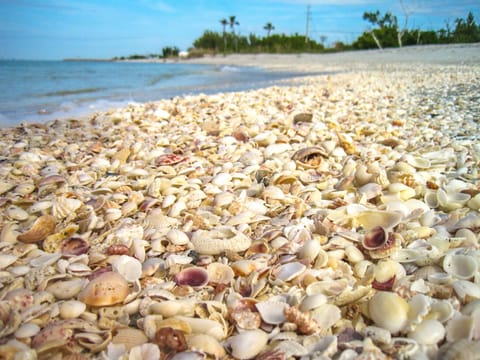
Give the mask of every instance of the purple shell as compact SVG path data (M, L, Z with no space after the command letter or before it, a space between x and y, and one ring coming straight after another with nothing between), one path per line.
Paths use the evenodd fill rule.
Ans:
M363 247L368 250L372 250L379 249L385 247L389 240L389 235L385 229L381 226L377 226L366 233L362 241Z
M174 280L177 285L187 285L196 288L200 288L204 286L208 283L209 279L208 272L204 268L198 267L190 267L183 270L176 274Z

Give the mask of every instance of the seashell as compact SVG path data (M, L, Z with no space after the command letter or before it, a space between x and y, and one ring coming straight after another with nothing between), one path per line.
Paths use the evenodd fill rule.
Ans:
M480 352L480 341L473 341L466 339L462 339L455 342L447 342L441 346L439 350L437 355L437 359L451 360L472 359L477 359Z
M432 318L444 323L451 319L454 314L454 309L452 304L447 300L438 300L438 299L432 303L430 308L430 312L428 313L427 318ZM465 310L465 306L462 310L463 311Z
M431 167L431 163L428 159L418 156L410 155L406 155L405 157L405 161L409 164L417 169L427 169Z
M229 299L232 308L229 311L231 317L234 321L236 325L240 328L247 330L256 329L260 327L261 323L261 317L255 306L257 301L251 298L245 298L236 300L232 299Z
M478 269L478 262L472 256L456 254L452 253L448 253L443 260L443 268L445 271L447 273L458 279L467 280L472 278L477 273Z
M197 289L204 287L209 281L209 277L208 272L204 268L198 267L190 267L185 269L184 269L175 275L174 280L177 285L187 285Z
M277 301L270 300L264 301L256 303L255 306L264 322L275 325L280 324L286 321L286 318L284 314L285 309L289 306L287 303Z
M458 297L462 302L467 303L474 299L480 299L480 285L466 280L457 280L452 282L452 286L455 292Z
M323 330L328 329L335 325L342 317L340 308L332 304L325 304L318 307L311 311L311 316L313 320L315 320L319 327Z
M399 224L402 218L401 214L397 212L381 211L368 210L362 212L355 217L355 221L367 231L379 226L385 229L389 229L394 227Z
M126 351L128 351L137 346L139 346L148 342L148 339L144 332L141 330L129 327L124 328L120 328L116 329L116 334L112 338L111 344L120 344L124 345Z
M375 280L381 283L383 283L395 277L397 273L398 269L398 265L396 262L389 259L385 259L387 260L379 260L375 266L374 274L375 278Z
M26 243L31 243L38 242L44 240L48 236L54 233L56 225L56 220L54 216L48 215L43 215L38 218L31 227L28 231L20 235L18 235L17 240Z
M292 156L292 160L296 161L296 162L304 167L309 168L316 168L320 165L324 158L328 158L328 155L323 148L314 146L315 147L307 147L296 151Z
M368 183L358 188L357 192L360 198L367 201L372 199L382 194L382 188L379 184L373 183Z
M461 208L469 201L471 197L467 194L458 192L454 193L449 193L442 189L437 189L437 198L440 208L446 211L452 211Z
M165 353L174 352L182 352L187 350L187 344L183 332L169 327L160 327L156 333L154 339L155 343L159 346L160 350Z
M293 123L295 124L304 122L305 123L311 123L313 119L313 114L311 113L299 113L295 115L294 114Z
M149 306L149 310L151 313L160 315L166 318L172 317L178 315L182 315L189 316L194 314L195 307L196 303L194 299L182 299L180 300L166 300L157 303L153 303Z
M306 347L294 340L284 340L276 343L273 349L274 354L271 358L276 359L275 354L279 354L277 356L280 356L281 359L288 359L297 358L308 356L309 352ZM256 358L263 359L263 354ZM271 357L265 356L266 359L270 359Z
M275 279L281 280L286 282L291 280L303 273L306 269L306 267L303 263L299 262L291 262L279 266L272 271L272 275L274 275Z
M389 331L385 329L379 327L373 326L368 326L363 329L363 333L364 337L367 337L372 339L374 343L383 345L387 345L390 344L391 340L391 335Z
M188 244L190 240L189 239L187 235L182 231L177 229L171 229L167 232L166 237L169 241L171 243L175 245L184 245Z
M458 314L449 320L446 326L446 340L449 342L455 342L464 339L468 340L472 340L473 335L475 327L474 320L473 316L468 316Z
M101 274L89 282L85 288L79 294L78 299L88 305L95 306L107 306L121 303L130 293L127 280L121 275L116 272L110 271Z
M28 212L19 207L14 205L9 205L5 210L5 215L11 219L13 220L22 221L27 220L29 216Z
M62 254L55 254L41 253L44 255L37 256L30 260L29 264L33 267L45 267L57 262L57 260L61 258Z
M310 263L315 260L315 259L319 253L322 249L320 243L315 239L310 239L305 242L303 246L299 249L298 254L301 260L302 259L308 259Z
M156 158L155 163L158 166L168 166L177 164L186 160L187 158L188 157L171 153L169 154L163 154Z
M234 277L234 272L231 266L221 263L217 262L213 262L208 265L206 269L208 274L209 282L215 284L230 284Z
M63 280L57 281L47 286L46 290L54 295L57 299L62 300L67 300L72 298L78 295L82 289L85 284L86 280L74 278L69 280Z
M60 317L63 319L70 319L79 317L79 316L85 312L86 308L86 304L80 301L74 300L70 300L64 302L60 304L59 309Z
M225 251L240 252L247 250L250 246L252 242L250 238L232 227L220 226L210 230L198 230L193 233L191 241L196 252L203 255L217 255Z
M299 309L300 311L304 312L309 311L327 303L327 297L323 294L312 294L314 295L309 295L305 296L300 304Z
M40 328L37 324L33 323L27 323L23 324L16 330L14 334L17 339L24 339L31 338L38 334L40 332Z
M14 255L8 254L0 254L0 270L4 270L17 261L18 257Z
M408 322L408 316L409 306L406 301L395 293L379 291L369 300L368 307L370 316L376 325L389 331L393 334L399 332L407 326Z
M73 237L63 243L62 246L61 251L63 255L70 256L76 256L80 255L85 254L87 253L89 249L89 245L87 241L79 237Z
M189 348L195 351L200 351L209 355L217 359L219 359L225 356L225 350L223 346L219 342L219 341L211 336L204 334L193 334L187 336L186 339Z
M277 139L277 137L273 132L269 131L265 131L261 133L260 133L251 139L258 145L261 146L267 146L275 143Z
M137 259L133 257L126 255L119 255L112 263L112 269L119 274L125 279L129 282L135 282L141 277L142 273L142 266L141 262Z
M361 261L363 261L365 257L361 251L358 247L353 245L350 245L345 248L345 256L349 263L354 265Z
M15 187L15 184L2 181L0 181L0 195L1 195L9 191Z
M423 254L422 253L419 249L411 248L401 248L391 254L390 259L397 262L402 263L410 263L415 262L421 258Z
M213 337L219 341L225 339L226 335L225 330L222 324L214 320L207 319L195 318L183 316L176 316L176 318L184 321L188 323L191 327L192 333L199 334L205 334L209 335Z
M267 344L268 340L268 335L263 331L255 329L257 330L248 330L241 333L237 335L232 336L225 341L226 346L230 349L232 355L237 359L249 359L254 358L264 349Z

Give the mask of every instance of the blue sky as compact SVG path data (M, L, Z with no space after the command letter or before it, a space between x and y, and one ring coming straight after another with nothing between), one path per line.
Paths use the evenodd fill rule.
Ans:
M327 44L336 41L352 42L368 25L362 18L363 11L389 11L398 16L401 25L404 21L405 10L409 15L408 28L418 27L435 30L445 26L446 20L452 24L457 17L465 18L468 12L472 11L477 22L480 23L480 0L399 0L383 1L361 0L171 0L0 0L0 58L37 59L60 59L68 57L95 57L104 58L134 54L160 53L164 46L176 45L184 51L207 29L221 32L220 19L235 15L240 24L237 29L242 35L255 34L265 36L264 24L271 22L275 27L274 33L305 33L307 4L311 5L310 29L312 37L318 41L321 35L327 36Z

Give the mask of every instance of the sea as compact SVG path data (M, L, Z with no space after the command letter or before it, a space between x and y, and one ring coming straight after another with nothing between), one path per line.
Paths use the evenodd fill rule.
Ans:
M126 106L131 103L145 102L171 98L177 96L248 90L274 85L289 78L300 75L295 73L266 71L259 68L205 65L182 63L144 62L62 61L0 60L0 126L5 127L18 125L23 122L46 122L57 119L76 118L83 118L95 112Z

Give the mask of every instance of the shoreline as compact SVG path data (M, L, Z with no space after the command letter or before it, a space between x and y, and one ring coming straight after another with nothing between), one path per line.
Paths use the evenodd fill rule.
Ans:
M237 66L255 61L262 66L279 68L352 69L334 74L297 78L297 84L239 92L186 96L132 105L92 115L87 121L72 119L0 129L0 217L3 221L0 233L2 282L0 308L6 328L0 329L0 353L14 353L20 357L45 358L51 354L82 353L74 356L119 360L129 357L158 359L177 352L179 357L198 357L198 351L220 359L314 357L437 358L470 350L479 353L480 325L479 245L480 175L479 122L480 64L462 63L458 49L441 63L377 63L384 53L368 60L319 61L317 57L283 57L275 65L265 56L224 58Z

